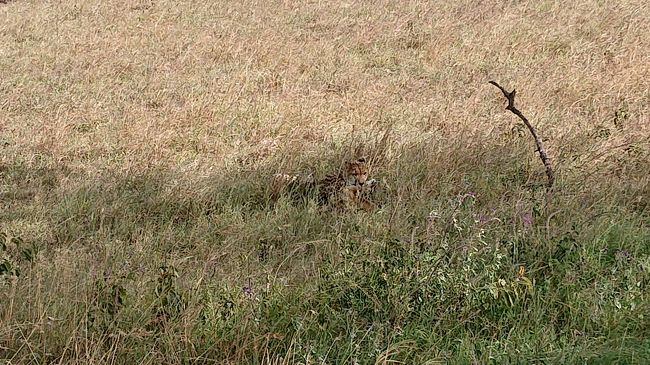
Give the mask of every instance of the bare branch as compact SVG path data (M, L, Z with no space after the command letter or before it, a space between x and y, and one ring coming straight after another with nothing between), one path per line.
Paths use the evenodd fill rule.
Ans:
M495 81L489 81L489 83L500 89L506 98L508 102L506 109L510 111L522 120L534 138L540 158L546 170L546 174L548 179L547 190L551 190L554 184L555 177L551 162L546 151L543 146L542 140L538 135L536 130L527 119L515 106L515 100L516 90L509 92Z

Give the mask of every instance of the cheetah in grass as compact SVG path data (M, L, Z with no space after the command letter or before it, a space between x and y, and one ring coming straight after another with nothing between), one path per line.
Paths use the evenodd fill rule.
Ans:
M337 209L344 209L359 208L368 211L376 210L376 205L370 201L370 197L377 185L377 181L369 178L369 165L366 158L362 157L355 160L346 162L336 173L331 174L320 180L315 181L312 174L306 176L283 174L274 174L272 181L272 188L273 196L277 197L284 192L299 192L303 194L313 191L317 191L319 204Z
M335 208L359 208L369 211L376 209L374 204L369 200L369 196L374 190L378 182L374 179L369 179L369 165L365 156L353 161L348 161L337 173L328 175L323 179L318 182L319 200L322 204L327 204Z

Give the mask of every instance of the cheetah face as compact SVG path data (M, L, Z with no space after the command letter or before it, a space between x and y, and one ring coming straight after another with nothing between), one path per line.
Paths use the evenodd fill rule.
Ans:
M363 185L367 181L369 174L369 169L365 158L363 157L352 162L348 162L347 169L348 182L352 185Z

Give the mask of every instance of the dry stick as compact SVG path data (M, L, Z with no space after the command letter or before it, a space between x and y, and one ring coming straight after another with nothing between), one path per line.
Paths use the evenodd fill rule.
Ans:
M515 99L516 91L514 88L512 92L507 92L504 88L494 81L489 81L489 83L499 88L502 92L508 101L506 109L513 113L522 120L529 130L535 140L536 146L543 164L544 164L548 181L547 190L551 190L555 181L555 177L551 162L543 146L542 140L538 135L536 129L532 126L528 120L515 106Z

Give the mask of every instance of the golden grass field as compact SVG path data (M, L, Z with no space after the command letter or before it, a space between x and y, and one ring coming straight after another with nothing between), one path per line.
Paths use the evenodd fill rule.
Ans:
M0 230L6 246L0 254L0 364L35 363L428 363L592 363L600 357L603 362L638 363L650 362L648 312L650 299L650 4L646 1L383 1L48 1L16 0L0 4ZM501 253L489 279L480 274L489 266L449 272L468 288L462 298L497 287L523 265L536 292L497 307L487 299L457 299L457 312L445 312L450 303L431 294L438 311L398 307L405 297L388 295L367 300L378 307L372 316L322 300L323 284L352 273L345 264L349 245L364 247L355 262L376 262L381 246L393 242L424 242L416 262L382 274L397 278L395 289L418 273L424 256L454 252L447 267L478 245ZM378 212L322 213L312 205L269 204L265 189L272 172L314 171L321 175L359 151L374 157L373 175L388 185ZM517 105L541 134L559 178L551 195L529 187L546 181L532 140L517 118L504 109L505 99L489 80L517 90ZM230 293L231 324L199 322L207 308L222 314L217 293ZM569 235L577 256L559 266L547 260ZM465 193L478 193L477 205L466 211L449 205ZM498 224L476 227L472 217L489 214ZM373 315L389 307L388 325ZM570 312L552 314L553 302ZM631 257L624 268L616 266L625 255ZM349 280L357 285L371 274ZM254 301L241 286L256 292ZM107 318L99 326L96 312ZM180 307L174 316L165 307ZM338 273L330 278L324 265ZM346 337L350 344L336 347Z

